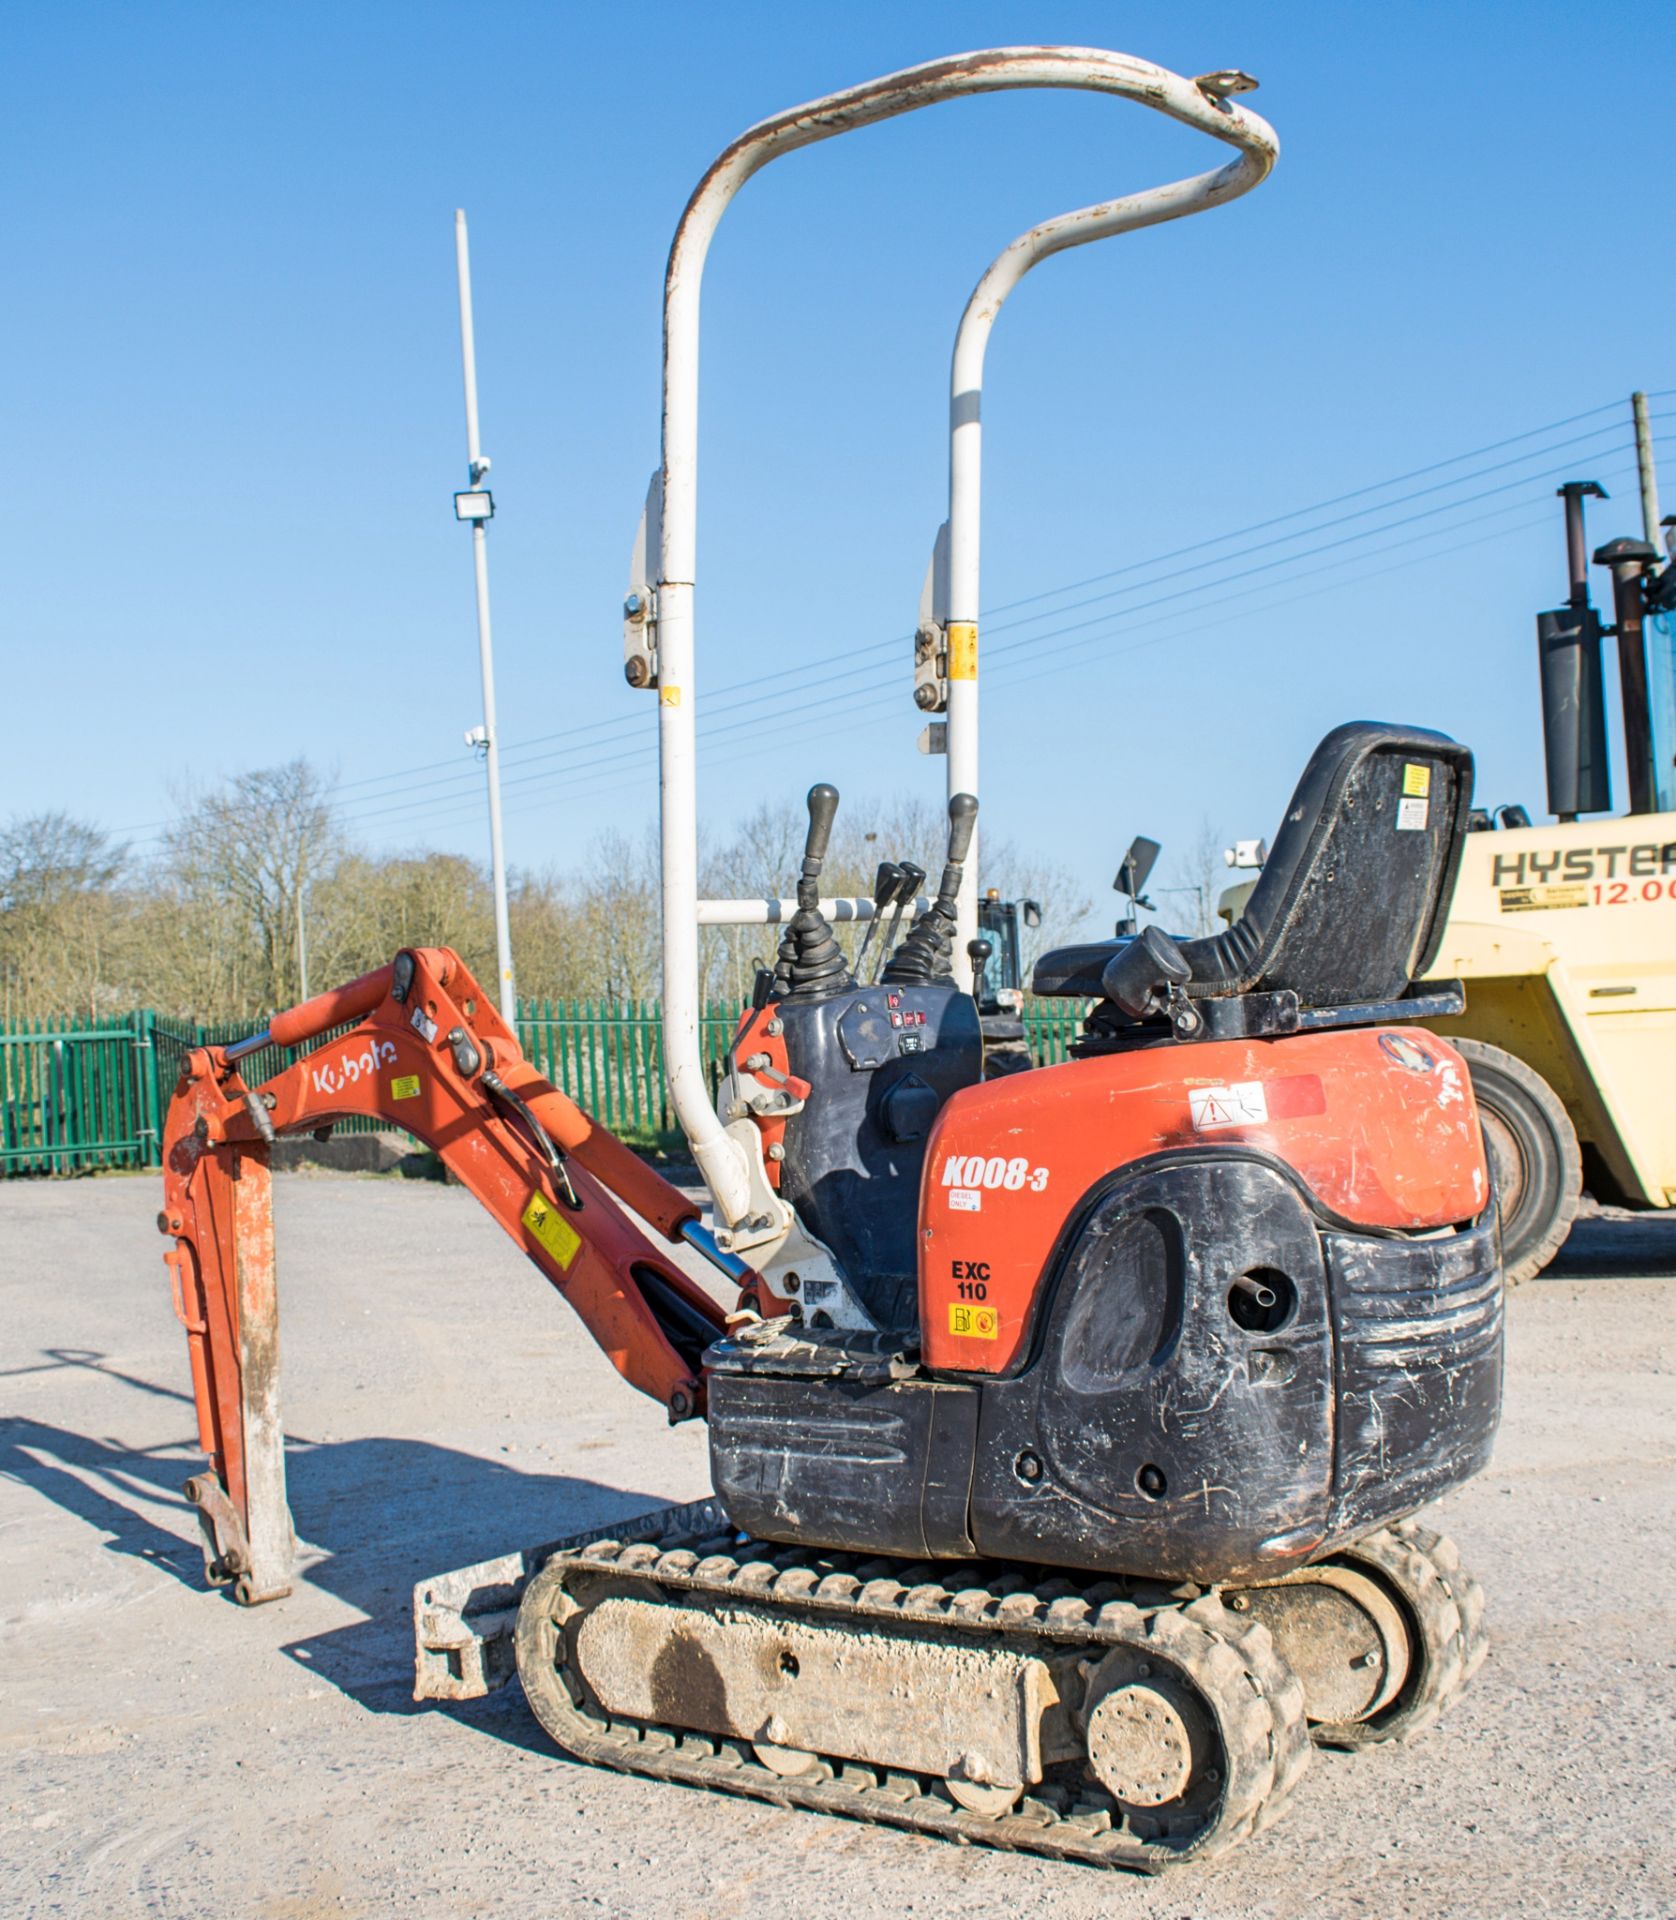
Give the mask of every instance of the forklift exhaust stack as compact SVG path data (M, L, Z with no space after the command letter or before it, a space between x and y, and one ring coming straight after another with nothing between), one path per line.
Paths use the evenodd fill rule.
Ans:
M1557 490L1564 503L1568 559L1569 593L1566 607L1537 614L1537 628L1548 804L1560 821L1571 821L1581 814L1611 810L1610 779L1606 737L1601 622L1588 597L1584 497L1608 498L1597 482L1569 481Z

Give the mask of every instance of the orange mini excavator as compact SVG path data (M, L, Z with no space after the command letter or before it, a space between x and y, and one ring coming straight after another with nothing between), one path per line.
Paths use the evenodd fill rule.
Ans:
M210 1470L192 1481L210 1576L255 1602L287 1591L291 1556L279 1408L269 1148L276 1137L371 1114L424 1139L577 1311L622 1375L680 1419L708 1417L716 1499L419 1584L419 1692L459 1698L517 1671L539 1720L567 1751L614 1767L1088 1861L1153 1867L1226 1845L1274 1812L1315 1739L1349 1747L1408 1736L1433 1720L1482 1657L1482 1598L1448 1544L1405 1517L1482 1466L1499 1417L1502 1300L1494 1214L1469 1078L1451 1047L1406 1022L1459 1003L1449 988L1414 996L1450 893L1470 797L1471 757L1441 735L1358 724L1328 737L1303 778L1247 913L1229 934L1177 943L1159 933L1045 955L1035 989L1094 1001L1077 1060L984 1083L976 1003L948 977L967 812L956 816L940 892L873 987L856 984L814 899L835 793L815 789L800 911L731 1044L720 1106L744 1112L827 1279L753 1267L719 1246L695 1206L540 1077L458 957L426 949L281 1016L247 1044L192 1053L169 1111L164 1214ZM358 1025L256 1088L240 1078L240 1058L267 1041L295 1044L358 1017ZM686 1269L697 1252L737 1289L728 1311ZM1423 780L1428 819L1404 830L1401 809Z
M458 1699L518 1676L535 1716L564 1751L617 1769L1077 1861L1150 1870L1212 1854L1275 1815L1315 1743L1356 1748L1416 1734L1456 1696L1485 1652L1482 1597L1450 1546L1411 1516L1484 1465L1499 1420L1503 1305L1495 1211L1469 1075L1453 1049L1415 1023L1459 1009L1458 985L1427 983L1471 810L1472 757L1440 733L1359 722L1329 734L1306 768L1244 916L1223 935L1175 941L1160 931L1046 954L1033 988L1092 1008L1071 1062L985 1082L978 1008L962 980L977 802L957 787L939 888L874 982L854 977L818 887L838 794L819 785L777 964L760 972L712 1093L699 1054L692 734L691 395L683 341L716 202L776 152L963 91L1068 84L1142 101L1239 149L1220 172L1067 217L1109 232L1232 197L1267 171L1273 136L1229 99L1241 75L1186 79L1117 55L1038 47L938 61L762 123L717 161L685 215L670 270L665 463L648 519L645 593L632 596L630 681L659 691L664 861L664 1074L711 1199L702 1212L545 1081L457 955L426 948L274 1019L263 1035L190 1054L167 1116L164 1230L210 1469L191 1481L211 1576L249 1604L284 1594L293 1562L281 1435L270 1151L277 1137L371 1115L426 1141L577 1312L624 1378L680 1420L707 1419L715 1497L419 1582L415 1595L419 1695ZM970 754L977 646L958 493L950 508L950 595L927 655L945 657L949 743ZM263 1084L242 1071L263 1043L322 1043ZM951 414L965 434L977 412L963 387ZM1025 240L1067 245L1064 221Z

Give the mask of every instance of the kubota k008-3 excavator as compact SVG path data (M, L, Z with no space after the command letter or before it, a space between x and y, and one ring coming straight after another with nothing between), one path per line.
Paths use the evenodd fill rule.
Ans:
M680 1419L708 1420L715 1498L419 1582L414 1598L421 1697L469 1696L517 1673L539 1722L572 1754L627 1771L1091 1863L1151 1869L1211 1854L1274 1816L1316 1742L1361 1747L1417 1733L1453 1698L1483 1655L1482 1597L1450 1546L1410 1516L1484 1464L1500 1412L1502 1289L1492 1194L1468 1075L1451 1047L1411 1023L1458 1008L1458 987L1412 984L1431 965L1471 803L1471 755L1438 733L1358 723L1330 734L1307 767L1246 914L1227 934L1182 942L1144 935L1044 955L1034 989L1093 1003L1078 1059L985 1083L978 1010L962 983L976 799L954 790L942 885L876 984L857 983L832 935L818 883L838 794L815 787L795 914L735 1033L714 1106L698 1058L692 608L697 287L705 246L731 193L775 153L953 95L1018 86L1078 86L1142 101L1236 148L1221 170L1069 215L1016 241L979 285L984 331L1008 285L1051 250L1230 199L1267 173L1274 136L1233 100L1241 75L1182 78L1112 53L1029 47L931 63L768 120L724 152L688 205L671 258L666 301L665 456L643 536L645 591L630 597L630 681L658 690L663 812L666 1078L711 1196L710 1219L545 1081L457 956L426 948L278 1017L250 1042L190 1054L168 1115L163 1215L210 1469L192 1481L211 1577L256 1603L290 1584L268 1154L278 1136L371 1114L427 1141L578 1313L624 1377ZM952 773L976 763L976 368L956 351L945 656ZM240 1071L264 1040L293 1045L357 1023L261 1086ZM687 1268L695 1252L737 1292L725 1306Z

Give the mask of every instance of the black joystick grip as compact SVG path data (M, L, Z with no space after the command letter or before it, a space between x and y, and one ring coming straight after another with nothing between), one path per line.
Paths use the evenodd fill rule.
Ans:
M960 793L949 800L949 832L946 860L936 899L918 921L884 970L883 980L893 985L923 984L951 980L953 941L964 862L970 849L979 804L973 795Z
M799 909L814 908L819 898L819 878L827 852L839 800L838 789L827 783L819 783L810 789L807 799L809 823L797 893Z
M940 881L935 910L952 920L960 890L963 866L970 848L979 804L973 795L962 793L952 796L948 804L949 830L945 867Z
M840 797L836 787L824 782L812 786L806 798L810 821L804 856L805 861L824 862Z
M796 895L797 909L780 944L775 972L775 988L781 996L823 997L848 990L854 983L841 950L819 908L819 882L839 801L838 789L823 781L810 789L807 798L809 825Z
M960 793L952 797L948 804L950 827L946 859L950 865L963 865L968 855L978 810L978 800L970 794Z

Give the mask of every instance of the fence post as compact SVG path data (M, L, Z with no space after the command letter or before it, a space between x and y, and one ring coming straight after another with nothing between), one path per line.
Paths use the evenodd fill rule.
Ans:
M158 1080L159 1064L154 1035L156 1015L152 1009L141 1009L132 1016L135 1033L135 1073L138 1113L137 1137L140 1143L139 1165L146 1167L161 1166L161 1131L162 1091Z

